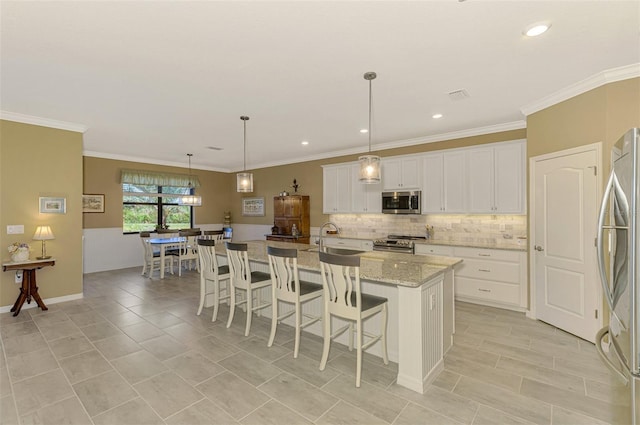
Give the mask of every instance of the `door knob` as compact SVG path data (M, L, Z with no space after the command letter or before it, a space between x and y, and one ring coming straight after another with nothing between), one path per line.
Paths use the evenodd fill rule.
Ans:
M534 249L537 251L544 251L544 248L542 246L536 245L535 244Z

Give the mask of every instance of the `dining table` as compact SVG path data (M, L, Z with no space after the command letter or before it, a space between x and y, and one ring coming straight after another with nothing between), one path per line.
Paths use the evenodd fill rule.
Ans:
M172 248L179 247L182 243L186 242L186 237L169 237L165 238L151 238L147 241L150 245L159 247L160 255L160 278L164 279L165 272L165 268L166 248Z

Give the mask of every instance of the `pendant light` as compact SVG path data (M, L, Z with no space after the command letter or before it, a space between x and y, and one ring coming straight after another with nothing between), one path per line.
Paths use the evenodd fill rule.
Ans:
M184 206L201 206L202 201L201 197L191 193L196 189L192 186L191 179L191 158L194 154L188 153L189 169L189 180L187 188L189 189L189 193L179 198L178 204Z
M253 173L246 173L246 122L250 118L247 116L241 116L240 118L243 122L244 131L243 146L243 172L237 174L237 192L253 192Z
M369 81L369 111L368 134L368 140L369 154L361 156L358 159L360 167L359 168L359 182L366 184L376 184L381 182L381 165L380 163L381 159L378 155L371 155L371 147L372 127L371 123L372 115L372 80L376 78L377 74L374 72L368 72L363 75L365 80Z

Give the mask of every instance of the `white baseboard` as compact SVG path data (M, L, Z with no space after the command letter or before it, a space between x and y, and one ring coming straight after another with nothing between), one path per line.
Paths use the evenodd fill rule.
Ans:
M70 301L84 298L83 297L83 293L73 294L64 296L45 299L43 301L46 306L50 305ZM33 308L39 308L37 303L34 301L30 304L23 304L21 310L27 310ZM0 313L10 312L13 305L4 306L0 307Z

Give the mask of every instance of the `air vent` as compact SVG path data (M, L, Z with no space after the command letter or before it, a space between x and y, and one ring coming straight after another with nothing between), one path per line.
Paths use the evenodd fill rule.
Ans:
M207 149L218 151L220 151L224 149L220 147L211 146L208 146Z
M469 93L464 89L459 89L448 93L450 99L454 101L458 101L466 99L470 97Z

